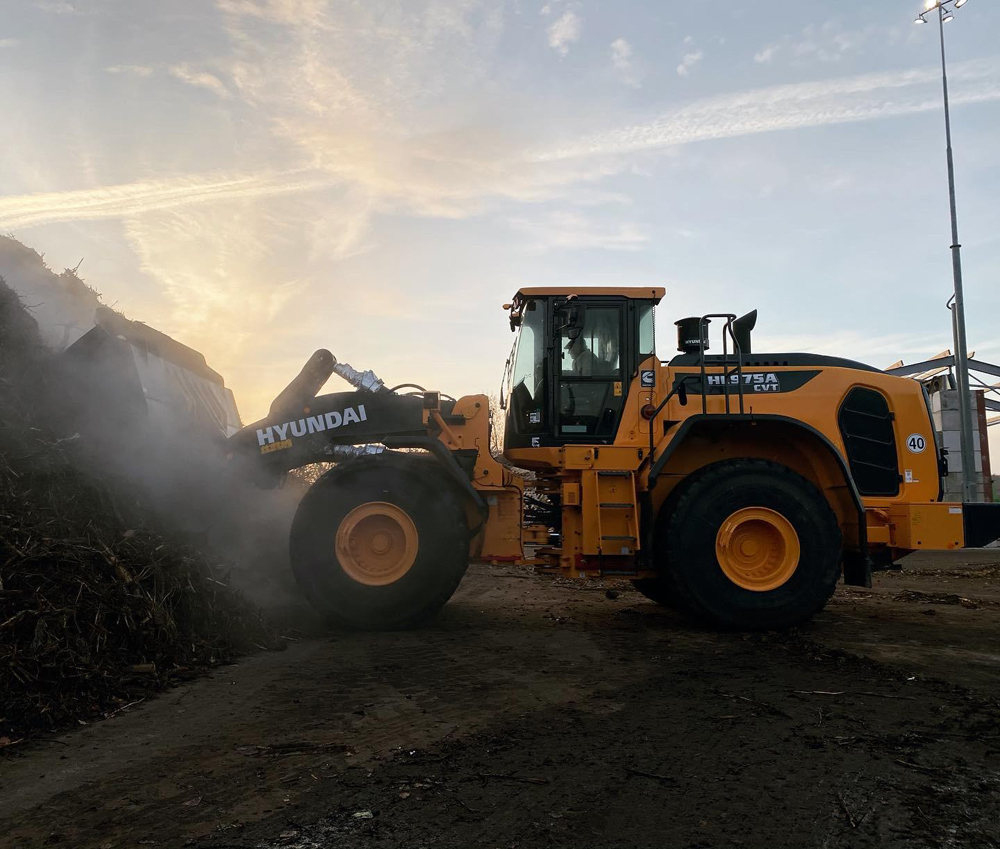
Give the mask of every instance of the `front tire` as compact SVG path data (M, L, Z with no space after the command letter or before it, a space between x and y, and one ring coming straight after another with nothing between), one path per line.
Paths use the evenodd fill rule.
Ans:
M841 534L835 513L817 486L783 465L762 460L744 459L715 462L685 483L671 511L661 516L656 535L657 558L669 570L670 582L682 604L694 614L718 626L740 629L788 628L806 620L823 607L833 593L841 573Z
M293 572L307 599L336 625L368 630L393 630L414 627L434 615L451 597L468 568L469 536L464 509L453 488L435 466L435 461L426 457L385 454L343 462L317 482L304 497L295 515L290 536L290 555Z

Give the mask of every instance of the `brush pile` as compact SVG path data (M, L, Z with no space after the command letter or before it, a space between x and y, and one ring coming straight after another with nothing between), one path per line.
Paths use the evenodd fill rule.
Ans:
M37 326L14 292L0 280L0 747L28 733L111 713L169 683L272 642L258 612L226 585L227 565L160 528L141 491L132 490L82 461L85 443L59 408L55 357L41 345Z

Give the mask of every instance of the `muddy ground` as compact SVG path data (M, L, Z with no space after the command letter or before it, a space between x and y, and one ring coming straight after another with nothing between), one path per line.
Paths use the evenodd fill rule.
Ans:
M576 583L504 569L474 567L443 614L429 627L409 633L299 635L284 653L264 653L73 732L0 751L0 841L5 846L138 847L624 847L997 847L1000 836L1000 551L913 556L904 572L878 575L874 590L842 589L814 623L792 634L713 633L645 600L624 583Z

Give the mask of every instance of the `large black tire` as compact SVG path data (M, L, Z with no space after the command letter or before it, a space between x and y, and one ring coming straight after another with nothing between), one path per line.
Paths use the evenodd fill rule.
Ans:
M363 630L393 630L414 627L434 615L452 596L467 569L469 553L469 535L465 512L454 487L429 457L388 453L343 462L313 485L300 504L293 521L290 538L290 559L295 577L308 600L334 624ZM338 554L338 531L351 512L377 501L404 512L416 533L415 558L406 572L390 583L378 586L360 582L345 569Z
M662 606L676 610L685 611L686 607L675 586L671 570L663 557L657 557L655 564L657 573L654 577L638 579L632 581L634 588L642 595L648 599ZM671 514L684 487L678 486L671 491L661 508L659 515L661 519ZM656 533L653 540L659 540L660 521L655 529ZM654 547L654 554L658 553Z
M739 629L777 629L791 627L808 619L824 606L834 591L841 572L841 535L836 515L815 485L789 468L773 462L752 459L725 460L706 467L684 483L670 511L662 511L657 523L655 545L657 560L669 570L671 587L687 610L717 626ZM783 584L767 590L751 589L739 585L723 569L717 556L716 541L723 523L738 510L761 507L778 514L793 527L801 550L793 571Z

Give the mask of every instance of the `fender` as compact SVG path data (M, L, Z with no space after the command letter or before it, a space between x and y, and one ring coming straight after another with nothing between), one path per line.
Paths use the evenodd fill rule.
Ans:
M478 491L472 486L469 476L464 470L453 452L448 449L440 440L427 436L395 436L383 438L382 442L389 448L417 448L427 450L439 461L443 469L471 501L485 522L488 515L488 507Z
M871 565L868 552L866 515L864 505L845 459L825 434L810 425L794 418L771 414L759 414L719 413L715 414L695 414L682 421L673 437L652 464L649 474L649 489L654 488L659 475L675 451L698 425L731 423L736 424L773 423L794 428L815 439L825 448L839 469L844 483L848 490L858 515L858 548L859 558L845 557L845 583L863 586L871 586Z

